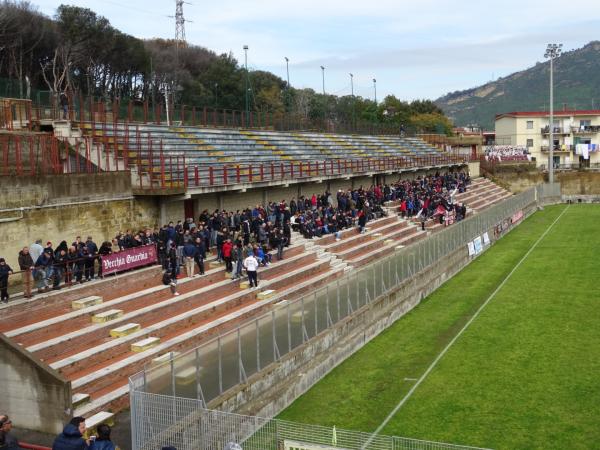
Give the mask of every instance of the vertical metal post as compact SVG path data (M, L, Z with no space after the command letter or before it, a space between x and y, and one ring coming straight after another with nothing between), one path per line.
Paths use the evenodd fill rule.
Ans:
M221 336L219 336L217 340L218 346L218 367L219 389L219 394L223 394L223 389L222 368L222 351L221 340Z
M259 327L259 323L258 319L255 320L256 330L256 349L257 367L257 371L261 371L260 354L260 344Z

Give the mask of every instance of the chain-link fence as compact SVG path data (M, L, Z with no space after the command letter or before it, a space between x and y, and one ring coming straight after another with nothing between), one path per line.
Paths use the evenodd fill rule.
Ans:
M472 447L398 437L387 436L322 426L284 421L204 409L201 401L147 393L139 391L132 385L131 394L131 415L137 419L132 424L134 450L152 450L167 446L171 446L181 450L224 450L229 443L239 443L244 450L458 450L477 449Z
M165 355L165 362L147 366L142 376L143 381L142 391L147 392L201 400L205 405L234 386L246 382L248 378L337 323L455 250L464 246L467 252L467 243L486 232L493 230L496 225L536 201L536 190L531 189L507 200L416 243L403 248L399 247L388 256L360 270L350 272L333 283L315 291L311 294L293 302L280 302L270 311L185 353Z
M158 443L169 442L180 450L195 449L222 449L228 439L241 441L253 437L244 449L279 449L284 435L292 440L299 439L291 432L284 434L285 427L283 422L257 418L246 418L237 423L232 415L225 415L223 420L212 423L216 413L204 409L209 402L239 384L316 336L415 275L461 247L467 252L467 244L486 233L493 232L503 223L521 219L523 211L541 199L560 193L560 185L534 188L512 197L417 243L406 247L399 246L390 255L363 269L351 272L335 282L293 302L282 301L270 311L185 353L163 355L164 361L150 365L130 379L131 399L131 418L134 437L134 450L159 447ZM368 449L422 449L463 448L439 444L385 437L378 437L369 444ZM339 448L355 449L362 438L360 433L351 433L353 437L346 442L339 438ZM309 434L319 435L314 428ZM258 431L265 429L264 438ZM310 442L323 443L316 438ZM297 429L303 425L293 424Z

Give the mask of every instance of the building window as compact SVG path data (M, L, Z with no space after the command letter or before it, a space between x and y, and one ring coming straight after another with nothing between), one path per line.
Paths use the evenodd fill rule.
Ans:
M527 139L526 143L526 147L531 148L532 148L534 144L533 143L533 139Z
M526 128L529 129L533 129L534 125L534 124L533 120L530 120L526 122Z

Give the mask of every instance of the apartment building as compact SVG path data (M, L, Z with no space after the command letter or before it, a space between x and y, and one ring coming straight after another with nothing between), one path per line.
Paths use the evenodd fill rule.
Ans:
M564 110L554 112L553 134L554 160L554 166L578 164L582 166L587 166L594 163L600 163L600 110ZM548 154L550 146L549 137L550 125L548 112L537 112L524 111L506 113L497 115L495 119L496 145L513 145L526 146L538 166L548 164Z

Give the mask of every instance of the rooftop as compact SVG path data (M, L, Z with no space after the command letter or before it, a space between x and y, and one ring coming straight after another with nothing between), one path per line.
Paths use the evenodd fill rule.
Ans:
M516 111L496 115L495 120L498 120L505 117L545 117L549 116L549 111ZM554 117L575 116L600 116L600 109L596 109L594 110L560 110L554 111Z

